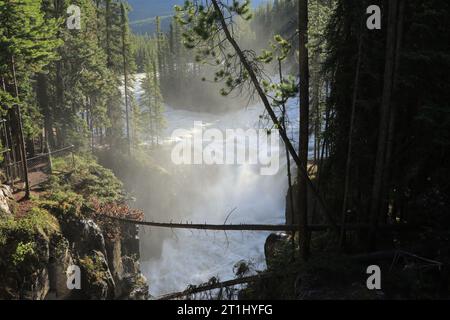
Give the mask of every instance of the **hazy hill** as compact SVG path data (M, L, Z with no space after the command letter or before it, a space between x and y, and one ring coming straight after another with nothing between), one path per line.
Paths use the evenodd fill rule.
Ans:
M167 30L170 22L170 18L173 13L173 7L176 5L182 5L185 0L128 0L128 2L131 6L133 10L129 13L130 25L135 33L153 33L155 30L155 17L160 16L162 20L162 28ZM253 6L256 6L267 0L252 0Z
M129 15L130 21L135 21L142 20L153 17L158 16L166 16L172 14L174 5L180 5L184 3L184 0L128 0L128 2L131 6L133 10Z

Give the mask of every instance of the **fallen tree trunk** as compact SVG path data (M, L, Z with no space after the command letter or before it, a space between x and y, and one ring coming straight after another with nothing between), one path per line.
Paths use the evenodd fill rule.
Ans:
M220 224L204 224L182 223L167 223L153 222L141 221L119 218L106 215L99 216L125 223L146 226L162 228L179 229L203 230L220 231L299 231L299 225L270 225L248 224L232 224L226 225Z
M198 293L237 285L242 284L259 281L259 280L277 277L282 277L287 275L291 273L282 274L266 273L262 273L257 275L253 276L239 278L222 282L217 282L209 284L201 285L197 287L188 288L185 291L168 294L158 297L157 300L166 300L177 299L194 294Z
M106 218L125 223L161 228L180 229L202 230L221 231L266 231L270 232L283 231L298 231L301 227L298 225L272 225L250 224L207 224L179 223L166 223L142 221L120 218L107 215L97 215L97 217ZM379 229L388 230L410 230L416 228L412 226L401 224L403 225L388 225L380 226ZM308 225L308 231L326 231L333 228L331 225ZM369 229L370 225L358 224L346 225L343 227L347 230L354 230Z

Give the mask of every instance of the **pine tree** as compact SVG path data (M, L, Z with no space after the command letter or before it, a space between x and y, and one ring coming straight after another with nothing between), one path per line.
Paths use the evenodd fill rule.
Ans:
M57 23L55 19L45 19L44 15L41 11L41 1L25 0L20 2L12 1L0 1L0 16L2 17L0 21L0 68L2 85L2 89L0 97L2 102L6 103L17 102L21 101L23 103L30 102L29 97L32 88L28 85L34 73L39 72L49 63L56 58L55 49L62 43L56 39ZM25 115L25 126L30 129L34 126ZM35 108L31 104L24 109Z
M119 89L122 83L123 73L123 58L121 54L122 42L121 29L122 31L121 16L121 8L120 3L114 0L100 0L97 4L97 15L101 20L96 22L101 28L99 31L99 44L106 54L107 63L106 65L111 74L110 83L111 86L109 95L106 102L107 110L107 116L109 123L106 129L106 139L108 144L118 146L122 140L124 124L122 111L123 105L121 102L123 97Z
M150 53L145 66L145 76L142 83L143 94L140 103L143 117L146 121L145 131L151 142L152 147L159 142L159 138L165 126L165 121L163 113L164 112L161 92L157 74L158 72L156 59L156 55Z

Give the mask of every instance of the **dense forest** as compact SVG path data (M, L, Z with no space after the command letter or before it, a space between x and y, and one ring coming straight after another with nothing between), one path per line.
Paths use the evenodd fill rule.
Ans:
M167 151L165 130L171 123L166 110L186 110L218 116L245 109L252 104L262 106L258 121L263 130L279 133L286 161L285 225L270 229L267 225L240 225L241 231L285 230L269 236L265 245L266 268L261 277L247 282L237 271L238 284L250 283L238 290L236 297L254 299L352 299L379 298L365 288L366 266L379 265L388 270L382 297L389 299L450 298L450 227L450 81L449 2L445 0L386 0L362 1L332 0L274 0L252 6L251 1L221 0L186 1L174 8L166 29L158 16L149 32L132 33L128 16L132 8L125 0L0 0L0 51L1 157L2 183L9 191L0 215L0 299L40 299L48 296L43 284L37 292L33 284L42 280L47 269L58 280L58 270L68 265L51 256L43 259L42 243L57 253L61 242L72 251L70 259L81 265L90 289L78 297L148 299L148 288L139 268L135 229L119 220L158 227L189 228L189 223L174 224L166 220L149 223L133 204L133 191L145 199L144 191L153 193L148 199L169 203L183 197L170 190L157 190L167 179L167 169L154 165ZM179 298L222 287L210 282L203 284L205 291L195 287L169 297ZM366 10L371 5L381 10L379 28L368 28L374 13ZM62 292L59 297L71 297L50 275L50 291ZM99 226L104 248L96 246L97 230L87 220ZM33 178L47 177L38 188L33 188ZM286 114L293 105L297 111L297 120ZM266 277L267 273L284 274L282 279ZM226 221L212 230L228 230ZM299 130L294 138L290 131L297 123ZM41 156L51 169L41 169ZM77 27L77 9L81 14L81 25ZM91 226L93 234L84 235L87 226ZM106 222L102 215L114 216ZM78 231L70 226L82 224Z

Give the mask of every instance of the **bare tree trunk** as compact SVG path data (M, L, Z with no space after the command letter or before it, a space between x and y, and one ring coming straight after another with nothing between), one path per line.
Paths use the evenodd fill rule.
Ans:
M107 67L111 69L114 65L112 56L111 41L111 0L105 0L105 37L106 39L105 50L107 61ZM111 125L106 128L105 131L106 140L109 145L112 146L115 138L114 129L117 124L111 123ZM112 104L115 104L110 97L107 101L107 116L112 120L114 112Z
M391 186L390 182L392 167L391 162L392 158L392 154L394 146L395 132L395 127L397 112L397 102L394 101L391 106L389 128L387 140L386 155L385 164L386 162L386 168L384 174L384 197L387 201L382 204L382 208L387 211L389 204L388 197L389 191L388 191ZM402 39L403 27L404 8L405 4L404 0L399 0L399 7L397 23L397 34L396 45L395 64L393 78L393 90L395 91L397 86L399 61L400 57Z
M308 0L299 0L299 28L299 64L300 68L299 72L300 82L300 121L299 154L300 162L302 167L307 168L308 162L309 136L309 71L308 50L307 46L308 42ZM299 175L298 179L299 193L299 206L298 211L300 228L299 245L301 259L306 260L309 255L309 244L307 230L307 212L308 208L307 199L307 178L303 175Z
M291 164L289 151L286 145L285 147L286 157L287 172L288 180L288 195L291 212L287 214L289 214L293 217L294 213L295 213L293 193L293 189L291 169ZM282 108L282 123L284 131L287 132L286 111L286 105L283 101ZM283 83L283 78L281 60L278 60L278 64L280 83ZM292 245L295 249L295 232L292 232L291 237L292 241ZM294 219L292 219L292 223L294 223Z
M320 114L321 82L320 71L316 69L320 62L320 52L317 50L315 50L313 56L313 64L317 67L313 71L313 76L314 78L312 86L312 108L314 114L313 119L314 117L313 127L314 125L314 165L317 166L317 163L320 156Z
M313 195L317 198L319 204L322 208L328 221L334 230L338 232L338 226L329 212L323 200L312 182L309 178L306 167L302 165L299 157L287 135L279 121L279 120L272 108L269 101L262 88L253 69L249 63L245 55L231 34L226 22L226 21L216 0L211 0L212 3L217 14L226 37L239 57L240 60L248 74L266 110L272 121L278 129L278 130L283 141L287 147L294 161L298 167L300 175L304 177L307 182L308 187L312 190Z
M122 19L122 51L123 63L124 83L124 88L126 116L126 127L128 154L131 154L131 142L130 131L129 114L128 91L128 73L127 69L126 50L126 37L125 16L126 12L124 7L122 3L121 9Z
M15 96L18 100L19 98L18 85L17 80L15 66L15 62L14 55L12 55L11 58L11 67L13 76L13 80L15 93Z
M88 122L89 127L91 144L91 151L93 155L95 151L94 131L94 127L93 112L92 102L91 98L88 98L89 117L89 124Z
M10 168L10 172L12 179L12 184L11 186L14 192L14 182L18 175L17 165L16 164L18 160L17 153L17 146L15 142L18 141L13 133L13 125L15 120L13 114L14 113L10 110L7 115L8 119L7 121L10 125L6 127L7 134L7 138L9 146L10 146L11 152L10 152L12 164L13 164Z
M3 119L1 123L1 134L3 135L4 139L4 147L6 151L5 154L5 172L7 180L7 182L13 189L13 180L14 178L12 174L11 165L11 159L10 155L12 152L9 141L8 137L7 126L8 128L7 120Z
M317 188L320 189L322 181L322 175L324 160L325 156L326 146L328 142L326 135L321 143L321 148L319 144L319 159L317 165L317 172L316 176L317 184ZM313 207L311 211L312 212L311 223L316 223L317 221L317 201L315 198L313 202ZM325 129L324 127L325 132L327 132L329 127L330 109L330 108L327 104L325 112ZM328 85L326 82L326 86L328 89Z
M49 144L54 148L55 144L53 133L52 114L49 106L48 91L48 82L47 77L44 73L39 73L37 77L37 99L41 109L44 116L44 132Z
M359 39L357 58L356 71L355 75L353 92L350 122L348 137L348 142L346 163L345 176L344 189L343 202L341 216L341 224L342 226L339 241L339 245L342 247L344 243L345 233L345 228L347 209L349 197L349 190L351 171L352 160L353 146L353 137L356 108L359 86L360 73L362 57L363 35L364 28L361 22L361 27Z
M376 230L380 219L382 199L383 194L382 190L384 183L383 178L385 177L384 172L386 169L386 162L385 164L387 141L390 119L391 99L393 87L393 75L395 67L396 45L396 22L398 6L398 0L389 0L389 11L387 36L384 79L384 84L380 114L378 138L378 142L374 173L374 181L372 193L370 216L370 221L371 229L369 235L369 246L372 250L376 244Z
M20 107L19 105L16 105L16 114L18 125L18 132L20 145L21 157L22 155L23 176L25 184L25 199L29 199L30 197L30 189L28 173L27 156L25 146L25 142L23 132L22 123L22 119Z
M150 126L152 142L151 145L153 149L155 146L155 139L154 135L158 134L157 128L156 130L157 124L152 114L152 111L155 115L156 114L154 109L159 103L158 99L155 94L154 99L153 98L154 103L153 108L151 105L149 110L150 116ZM158 78L158 69L155 59L152 60L153 76L153 88L156 90L161 84L161 73L159 76L159 81Z
M12 111L16 113L14 118L15 118L17 125L17 136L19 144L22 163L23 174L23 178L25 183L25 199L30 199L30 188L28 174L27 157L25 145L25 141L23 133L21 112L19 105L15 105L15 109ZM13 78L16 99L19 100L19 93L16 73L14 56L12 54L11 59L11 66Z
M113 65L112 57L111 42L111 0L105 0L105 16L106 46L107 65L110 69Z
M55 110L58 116L59 117L63 116L62 111L63 113L64 98L64 94L62 70L62 62L57 60L56 65L56 77L55 81L56 89L56 105L57 109ZM63 131L61 127L58 128L60 129L56 131L57 135L57 140L59 147L62 147L64 143L64 139L63 134L60 132ZM63 121L63 125L65 125L65 122Z

